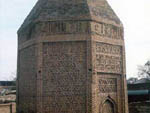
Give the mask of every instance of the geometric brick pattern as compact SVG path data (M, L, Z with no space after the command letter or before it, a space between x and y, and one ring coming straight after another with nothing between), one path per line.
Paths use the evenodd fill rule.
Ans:
M123 25L109 5L106 0L39 0L18 31L18 56L17 103L17 112L20 113L128 113L128 106L126 87L125 49Z
M86 93L85 95L86 89L86 58L85 60L86 54L86 43L84 42L60 42L55 43L44 43L44 47L43 48L44 52L43 57L44 55L43 62L43 72L44 70L43 77L43 98L44 96L43 103L43 107L44 113L70 113L68 112L75 113L81 113L85 112L85 101Z

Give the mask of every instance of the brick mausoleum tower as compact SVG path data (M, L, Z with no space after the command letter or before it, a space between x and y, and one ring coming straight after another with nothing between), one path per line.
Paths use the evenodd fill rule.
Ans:
M39 0L18 31L18 70L17 105L17 109L18 113L128 113L128 104L126 90L125 54L124 38L123 33L123 25L119 19L108 4L106 0Z

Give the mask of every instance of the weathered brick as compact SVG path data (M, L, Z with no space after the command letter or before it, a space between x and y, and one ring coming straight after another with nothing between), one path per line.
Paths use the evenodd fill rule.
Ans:
M119 19L105 0L39 0L38 2L24 22L18 32L18 82L17 105L18 113L90 113L128 113L128 104L126 91L125 52L123 30L123 26Z

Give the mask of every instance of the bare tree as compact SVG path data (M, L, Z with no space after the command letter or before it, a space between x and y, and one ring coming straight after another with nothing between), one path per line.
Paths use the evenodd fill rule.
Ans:
M138 66L138 76L141 78L150 78L150 60L148 60L145 64L144 66L139 65L141 66Z
M12 72L10 77L10 81L16 81L16 71L14 72Z

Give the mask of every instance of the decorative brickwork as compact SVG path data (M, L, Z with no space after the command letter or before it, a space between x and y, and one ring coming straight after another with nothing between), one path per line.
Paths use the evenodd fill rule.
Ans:
M120 27L115 26L110 24L102 23L98 22L100 23L96 22L92 22L92 27L95 29L92 29L92 33L98 35L102 36L103 37L110 38L114 39L123 40L123 35L122 37L123 33L123 29Z
M86 43L84 42L58 42L56 43L44 43L43 52L44 50L43 59L43 98L43 112L46 113L67 113L71 112L76 113L81 113L85 112L86 101L85 100L86 94L85 96L86 88L86 58L85 60L86 54Z
M125 52L123 27L119 19L105 0L39 0L29 15L25 20L18 32L18 76L17 99L17 109L18 113L128 113L127 95L126 92Z
M118 74L122 73L122 56L121 58L122 54L121 56L122 49L121 51L121 46L113 45L102 43L100 43L96 42L96 63L97 71L99 72L114 73L118 73Z
M100 78L99 81L99 89L100 93L108 93L117 92L117 80L115 78L111 78L105 79Z

